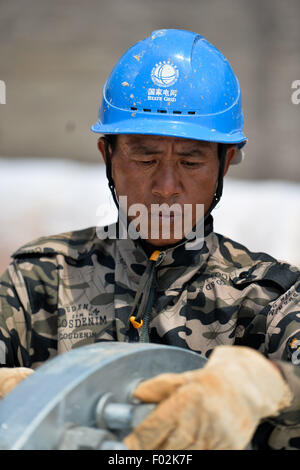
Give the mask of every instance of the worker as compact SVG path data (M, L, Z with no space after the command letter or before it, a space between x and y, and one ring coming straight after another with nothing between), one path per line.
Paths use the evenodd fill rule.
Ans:
M164 374L140 384L133 393L141 401L159 403L156 408L124 441L130 449L244 449L250 441L253 449L300 449L300 334L299 269L264 253L254 253L239 243L214 232L212 212L222 196L223 179L230 166L241 162L247 140L243 130L243 117L240 86L232 67L221 52L200 35L184 30L157 30L127 50L113 69L105 85L97 123L91 127L98 136L98 148L105 162L109 186L119 211L118 222L105 227L94 227L39 239L27 244L16 251L0 282L0 394L4 395L20 380L54 356L94 342L109 341L159 343L189 349L207 357L208 361L202 369L181 374Z

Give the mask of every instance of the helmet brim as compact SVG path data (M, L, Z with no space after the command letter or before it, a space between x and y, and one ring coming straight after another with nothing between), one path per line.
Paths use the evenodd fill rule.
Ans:
M150 135L154 135L174 137L228 144L235 144L241 147L246 143L247 139L243 132L238 131L235 133L231 132L230 134L220 132L215 129L210 129L191 122L176 121L168 116L169 120L158 119L155 115L155 119L147 118L148 119L136 117L131 117L131 119L119 121L112 124L103 124L100 120L90 128L93 132L103 134L127 134Z

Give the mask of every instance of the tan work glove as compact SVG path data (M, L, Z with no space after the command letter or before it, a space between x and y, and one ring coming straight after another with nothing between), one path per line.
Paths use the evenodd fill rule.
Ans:
M34 372L33 369L28 368L24 367L8 368L0 368L0 400L13 389L18 383L24 379L29 375Z
M124 439L124 443L132 450L241 450L248 445L261 419L278 414L279 410L287 407L292 399L291 391L276 367L261 354L251 348L239 346L219 346L213 352L204 368L180 374L162 374L139 385L134 392L134 396L144 402L160 403L152 413Z

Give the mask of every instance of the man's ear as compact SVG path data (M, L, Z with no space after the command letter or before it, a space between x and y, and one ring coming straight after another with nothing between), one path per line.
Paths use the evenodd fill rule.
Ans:
M100 152L104 161L105 164L106 162L106 158L105 145L105 141L104 137L100 137L98 140L98 141L97 145Z
M236 154L237 150L237 149L235 145L231 145L227 147L226 153L224 171L224 176L225 176L228 170L230 165Z

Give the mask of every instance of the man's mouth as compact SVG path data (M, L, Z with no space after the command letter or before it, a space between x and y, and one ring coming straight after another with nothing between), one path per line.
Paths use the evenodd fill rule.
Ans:
M155 218L166 219L177 219L180 217L182 217L182 213L181 212L167 211L151 211L150 213L151 217Z

